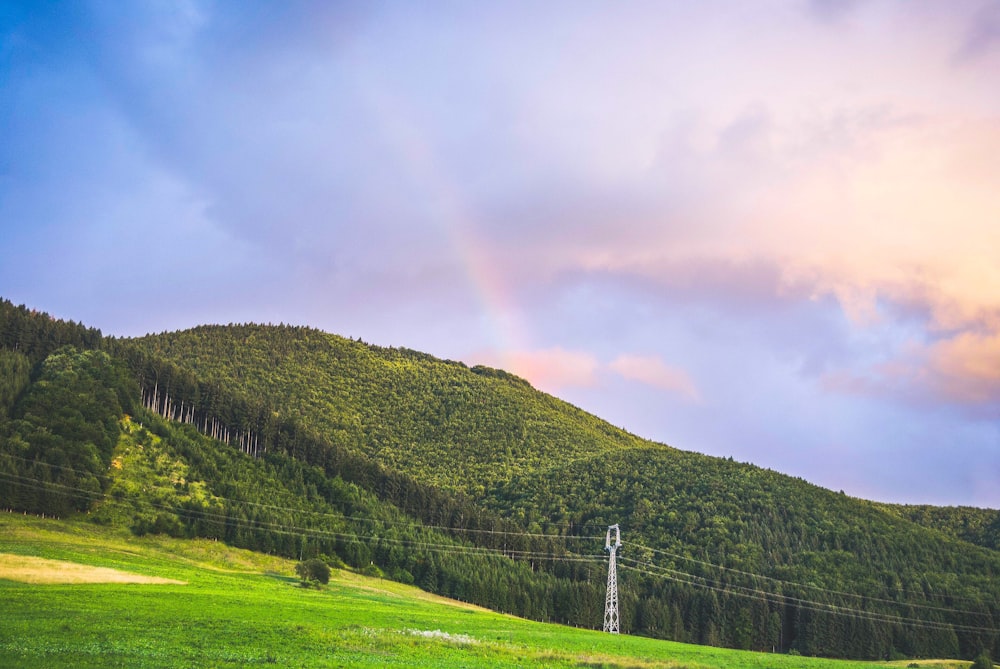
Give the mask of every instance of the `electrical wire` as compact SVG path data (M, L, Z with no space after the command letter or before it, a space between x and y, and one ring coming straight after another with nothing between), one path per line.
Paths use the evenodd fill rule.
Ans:
M419 523L424 528L456 532L502 536L537 538L555 540L572 540L589 541L597 543L601 542L602 536L563 535L477 528L467 528L442 525ZM318 517L327 517L339 520L345 519L363 522L376 522L386 525L401 526L405 527L414 524L404 521L398 521L355 516L334 514L327 512L243 500L239 500L213 495L214 498L233 503L260 508L298 513L308 513ZM94 475L89 472L84 472L67 466L33 460L10 454L0 454L0 457L7 457L30 464L41 465L82 475Z
M983 616L988 615L982 611L972 611L905 602L889 599L830 589L807 583L797 583L757 574L719 565L694 558L650 547L634 542L630 542L631 546L649 551L656 554L697 564L721 571L732 573L795 588L803 588L863 600L951 613Z
M933 629L943 631L963 631L996 634L1000 629L921 619L880 613L798 598L757 589L738 586L729 586L723 587L706 582L699 582L682 576L693 576L674 570L668 570L651 563L645 563L619 556L617 560L627 568L654 578L660 578L678 583L727 595L732 595L749 599L762 599L771 603L789 605L801 609L886 623Z
M189 509L148 502L151 507L174 513L193 520L204 519L248 529L289 536L378 542L422 549L429 552L508 557L512 559L603 563L603 556L571 553L554 553L446 544L380 537L376 534L356 534L283 524L253 519L242 519L204 509ZM652 577L670 580L677 583L751 599L764 599L772 603L792 605L802 609L866 619L878 622L919 626L940 630L959 629L966 631L996 633L994 628L940 622L874 612L817 601L735 584L721 584L703 576L619 555L619 560L627 568ZM632 542L631 545L650 552L720 570L795 588L810 588L831 594L860 598L887 604L932 610L957 615L989 615L982 612L965 611L871 597L786 581L723 566ZM306 513L343 522L347 521L442 530L456 529L443 526L429 526L363 517L341 515L214 496L219 501L298 514ZM15 479L30 487L55 486L79 497L92 500L104 498L106 494L24 476L0 472L0 478ZM545 535L483 530L489 534L564 539L563 535ZM10 455L14 458L28 462L36 462ZM595 540L591 536L574 538ZM63 466L66 471L77 471ZM37 463L55 467L49 463Z
M421 548L432 552L501 557L523 560L537 560L598 563L603 561L603 556L572 553L552 553L456 544L448 544L382 537L375 534L359 534L282 524L254 519L242 519L204 509L193 509L171 506L148 501L148 506L156 509L173 513L192 520L200 519L214 521L224 525L234 525L244 529L257 530L288 536L359 541L375 541L379 543ZM24 476L0 472L0 478L14 481L36 489L55 487L78 499L103 499L106 495L92 491ZM422 526L414 524L410 526L420 530ZM237 505L242 502L229 499Z

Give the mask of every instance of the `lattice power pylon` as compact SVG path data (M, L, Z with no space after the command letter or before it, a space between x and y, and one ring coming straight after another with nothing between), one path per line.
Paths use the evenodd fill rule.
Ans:
M609 526L607 533L605 550L609 552L609 565L603 630L610 633L619 634L619 614L616 557L617 550L621 545L619 524ZM612 529L616 537L612 543L611 535Z

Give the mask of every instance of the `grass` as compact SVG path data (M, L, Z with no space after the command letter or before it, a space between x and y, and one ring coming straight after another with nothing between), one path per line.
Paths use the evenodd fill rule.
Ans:
M292 561L231 548L217 542L153 537L136 538L124 532L78 521L58 521L0 513L0 552L59 560L185 582L181 584L28 584L2 578L4 559L0 554L0 667L242 667L246 666L317 667L646 667L818 669L856 669L910 664L850 662L726 650L535 623L441 598L401 584L336 570L323 590L299 588Z

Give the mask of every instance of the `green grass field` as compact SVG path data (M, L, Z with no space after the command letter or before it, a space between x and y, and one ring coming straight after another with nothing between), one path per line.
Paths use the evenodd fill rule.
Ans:
M299 667L665 667L850 669L864 667L907 666L908 662L885 664L838 661L725 650L535 623L446 600L400 584L335 570L328 586L321 590L300 588L291 561L230 548L218 542L135 536L83 522L57 521L0 513L0 667L237 667L259 665ZM32 584L7 579L3 570L15 561L2 554L47 558L177 580L185 584L86 583ZM917 662L921 666L969 667L969 663Z

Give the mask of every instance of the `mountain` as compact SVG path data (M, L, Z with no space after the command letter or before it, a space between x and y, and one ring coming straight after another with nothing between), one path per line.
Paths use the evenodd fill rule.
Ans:
M708 644L858 658L964 656L998 650L1000 558L991 528L997 512L898 507L851 498L766 469L679 450L639 438L546 394L507 372L437 359L416 351L378 347L302 327L249 325L207 326L131 340L115 339L5 303L0 304L0 435L1 502L35 511L49 503L58 515L89 510L99 521L185 536L213 536L238 545L291 555L323 554L330 560L374 568L432 590L526 616L586 626L600 625L605 564L599 558L607 525L621 523L625 545L620 554L623 631ZM58 407L84 402L71 417Z

